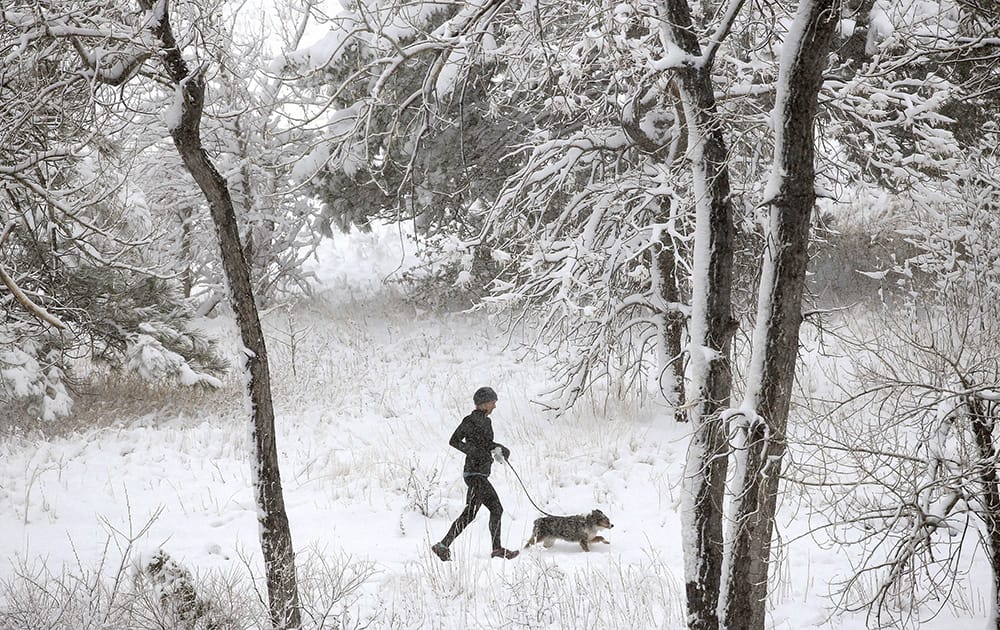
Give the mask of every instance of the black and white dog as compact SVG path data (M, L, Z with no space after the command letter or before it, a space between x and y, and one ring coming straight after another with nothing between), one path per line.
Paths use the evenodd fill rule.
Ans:
M532 535L524 548L540 542L547 548L551 547L556 539L565 540L571 542L578 542L584 551L590 551L589 544L599 542L610 544L604 537L596 534L601 529L611 529L613 525L605 514L599 510L595 509L590 514L570 516L548 516L539 518L534 521Z

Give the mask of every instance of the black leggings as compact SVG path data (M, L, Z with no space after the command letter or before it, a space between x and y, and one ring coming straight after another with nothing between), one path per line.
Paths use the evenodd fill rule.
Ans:
M474 519L480 507L484 506L490 511L489 527L492 539L493 550L501 547L501 519L503 508L494 488L486 476L475 475L463 478L468 487L466 498L466 504L464 510L454 522L441 543L449 547L454 540Z

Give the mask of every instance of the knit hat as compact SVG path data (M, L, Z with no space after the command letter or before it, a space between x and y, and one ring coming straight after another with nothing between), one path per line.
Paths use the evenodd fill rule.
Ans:
M498 397L495 391L489 387L480 387L474 394L473 399L476 406L489 402L498 400Z

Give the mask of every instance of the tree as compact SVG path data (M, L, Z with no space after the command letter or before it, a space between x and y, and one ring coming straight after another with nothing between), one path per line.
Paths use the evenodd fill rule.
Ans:
M816 451L826 451L824 470L801 468L797 472L821 490L823 503L834 508L827 528L833 541L852 546L857 572L843 584L842 601L848 610L867 610L869 627L919 627L947 606L962 607L960 579L978 559L973 549L981 548L993 574L993 594L997 594L997 511L999 500L994 429L997 415L996 248L984 236L997 230L997 127L987 122L997 117L996 78L1000 71L995 8L964 2L920 7L914 15L891 15L871 9L881 28L868 33L865 51L856 54L846 82L841 75L827 82L837 97L827 111L835 122L829 128L851 155L840 170L881 186L879 203L892 210L890 227L908 244L907 255L875 275L886 275L885 302L862 310L860 320L871 317L871 328L852 327L854 341L842 336L840 342L852 360L852 375L838 404L818 421L828 433L813 440ZM875 107L857 107L859 98Z
M284 103L303 101L302 95L266 72L265 65L273 37L263 31L265 24L245 25L248 11L230 9L222 2L218 10L205 13L199 20L200 37L226 45L206 45L210 60L205 76L207 91L201 131L204 144L211 148L219 169L230 186L258 304L264 307L288 293L310 293L309 275L301 263L313 253L321 237L315 205L301 185L290 176L295 159L309 141L308 133L296 125ZM175 267L189 287L196 287L200 313L210 312L225 295L224 275L213 247L197 247L211 240L211 227L205 202L170 144L162 141L167 134L158 108L159 93L139 94L131 90L138 111L130 118L128 130L138 166L131 178L167 214L163 244L157 248ZM271 9L289 12L283 16L295 28L283 45L295 48L310 17L308 10L299 16L279 4Z
M26 413L4 414L9 418L50 420L70 412L72 398L64 383L73 376L70 357L76 355L116 370L126 369L141 357L153 358L135 373L156 381L214 386L225 366L212 343L189 329L192 312L175 290L169 273L149 251L160 235L152 225L144 197L128 184L128 157L116 137L121 127L92 100L88 77L79 71L77 53L64 46L59 38L73 29L66 24L54 24L51 33L36 27L43 7L32 2L6 6L0 16L0 53L6 61L0 68L0 222L3 226L1 274L10 297L1 302L0 335L10 350L0 357L0 396L5 404L26 407Z
M1000 416L995 318L984 323L975 312L981 304L975 295L965 305L932 303L925 294L922 306L882 307L871 313L879 333L860 336L857 343L846 346L854 354L854 370L864 385L833 412L844 430L824 441L824 447L841 453L840 460L821 480L829 486L823 501L837 508L829 526L831 539L855 548L855 571L839 589L846 610L867 611L869 627L920 627L947 606L962 607L961 598L951 597L962 590L961 581L977 560L976 547L981 549L992 574L994 595L1000 578L998 523L1000 512L996 439L992 430ZM832 491L836 484L852 492ZM988 625L997 628L995 616Z
M730 191L728 151L718 120L712 75L717 49L727 35L743 2L733 2L704 47L699 43L688 3L677 0L665 2L663 18L669 41L679 53L671 64L678 76L678 87L686 115L696 215L694 255L692 265L692 311L688 327L690 341L687 397L693 429L686 462L682 499L685 569L689 629L714 629L720 625L717 611L722 563L722 510L727 468L726 437L720 412L728 406L731 392L731 374L728 361L730 342L737 325L732 314L733 209Z
M300 614L291 537L283 501L274 430L274 417L266 348L255 301L249 266L240 237L238 222L227 182L216 167L202 142L201 127L205 105L206 65L192 68L173 30L169 2L138 1L139 13L126 4L95 5L65 12L48 12L49 6L39 5L38 11L12 14L25 42L33 37L52 47L71 46L78 58L75 76L87 79L83 84L100 102L101 86L125 86L139 74L150 79L150 91L160 84L168 89L173 103L164 116L177 153L205 197L216 228L223 266L244 349L254 448L253 474L272 625L279 628L300 626ZM116 100L105 102L106 109L116 110Z
M811 221L816 200L814 130L818 98L834 32L840 16L839 3L832 0L803 0L784 42L773 117L775 145L771 176L763 201L770 209L748 379L742 405L730 416L735 422L735 477L720 610L724 627L764 629L768 583L768 570L781 467L786 447L785 439L798 348Z
M155 38L166 77L175 88L175 110L168 124L174 144L186 167L206 197L216 230L232 304L244 347L247 388L251 409L255 454L253 470L262 548L267 574L267 586L272 624L277 628L297 628L301 623L292 540L284 505L275 439L274 414L266 347L255 301L249 265L245 257L234 207L227 183L216 168L202 144L200 128L205 100L204 69L191 70L173 33L167 3L139 0L146 26Z
M982 549L993 578L994 598L1000 585L999 555L1000 490L995 427L1000 412L998 391L997 298L1000 293L997 250L987 237L999 227L1000 190L983 176L998 167L994 161L969 160L928 194L897 200L900 209L912 211L902 232L915 253L887 271L897 289L890 300L864 313L873 320L869 327L853 326L851 337L841 336L841 345L851 359L852 378L843 385L844 395L819 422L834 430L816 440L816 446L838 454L825 472L801 471L806 480L822 488L822 500L835 508L826 529L835 541L857 548L855 574L844 583L841 596L847 610L867 610L870 627L919 627L949 605L961 607L960 581L977 559L976 548Z
M931 194L938 183L960 168L967 152L994 151L997 130L991 122L1000 111L995 94L1000 71L1000 49L995 42L998 31L996 10L978 3L946 2L936 5L901 4L888 5L861 3L853 33L836 52L835 67L826 78L820 138L824 188L842 197L856 186L876 187L879 192L892 195Z
M483 302L506 309L516 321L529 317L541 323L537 345L547 356L555 356L559 387L544 404L563 412L600 384L609 392L648 391L677 410L675 417L686 420L683 410L683 334L689 310L685 271L689 264L691 224L690 180L683 163L686 146L685 115L670 73L636 64L637 51L649 46L658 31L655 20L626 5L613 15L582 4L567 13L566 7L547 7L537 26L521 14L504 15L496 29L509 34L502 52L489 55L497 65L490 103L499 120L514 120L528 112L533 125L525 127L515 153L520 167L510 174L492 205L483 200L483 232L469 242L492 248L501 265Z

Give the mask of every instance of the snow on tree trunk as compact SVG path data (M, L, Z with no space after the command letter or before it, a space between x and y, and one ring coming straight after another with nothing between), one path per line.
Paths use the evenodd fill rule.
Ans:
M719 603L719 613L726 629L764 629L768 570L781 463L786 448L785 437L798 343L811 215L815 204L813 127L817 108L817 97L839 13L835 0L803 0L784 43L773 116L775 139L775 154L765 200L770 206L757 308L746 394L734 418L742 416L741 429L743 448L734 449L734 464L737 474L733 488L722 590Z
M241 245L237 220L227 183L209 158L201 142L200 128L205 92L204 74L199 71L192 74L178 47L169 22L166 2L139 0L139 4L148 14L150 29L163 46L162 63L176 87L178 108L171 117L170 132L182 160L207 199L220 246L223 266L230 290L232 304L246 352L247 387L251 410L255 451L254 478L263 557L265 564L271 621L275 628L298 628L301 624L292 542L284 504L276 449L273 408L266 348L252 287L249 267Z
M693 264L687 399L692 430L682 490L682 528L688 620L688 627L693 630L718 629L717 605L722 565L722 511L727 465L727 441L720 413L729 403L731 380L729 361L731 337L735 329L731 311L733 218L726 145L717 116L710 64L682 62L674 67L687 124L689 155L692 164L694 193L696 200L696 227ZM693 30L690 9L685 1L669 0L664 4L666 36L691 60L699 59L701 51Z
M676 259L677 253L668 230L662 230L658 236L659 248L653 250L653 263L651 267L652 290L654 299L659 299L662 304L660 313L657 317L658 337L657 341L659 378L659 390L665 401L675 409L675 421L686 422L687 416L684 410L684 367L682 342L685 318L672 306L681 302L680 291L676 275ZM670 219L671 200L662 197L658 202L661 210L658 222L667 223Z

